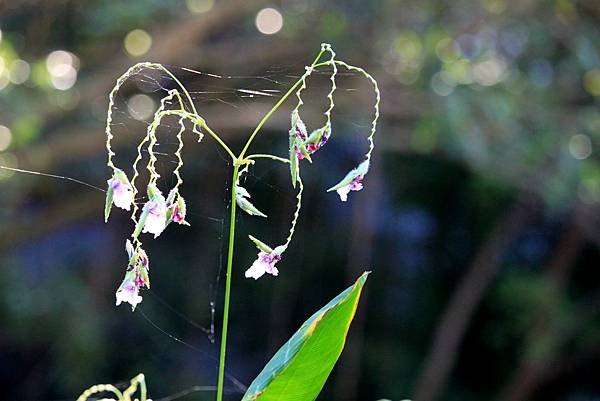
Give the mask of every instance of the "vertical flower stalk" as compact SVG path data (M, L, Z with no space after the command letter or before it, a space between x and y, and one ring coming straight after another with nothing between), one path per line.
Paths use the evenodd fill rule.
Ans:
M336 59L336 54L329 44L322 44L320 51L302 75L264 116L252 132L240 153L235 155L224 141L211 129L197 110L190 94L174 74L160 64L148 63L136 64L118 79L110 94L106 130L107 165L112 171L112 176L108 181L108 187L104 219L108 220L113 205L130 212L134 227L131 238L126 240L126 248L129 258L124 278L115 294L117 306L123 303L130 304L133 310L144 300L140 294L143 289L150 288L148 256L142 247L142 236L150 233L156 240L172 222L182 225L190 225L186 220L187 204L179 190L183 182L180 171L184 163L182 156L183 135L190 130L201 141L206 132L229 156L233 164L227 259L216 401L222 401L224 384L233 269L237 206L250 216L268 218L252 202L251 193L239 182L258 159L268 159L289 165L292 184L297 190L295 209L288 234L283 244L272 247L251 235L249 237L258 249L257 258L244 273L246 277L256 280L266 275L275 276L280 274L278 266L291 243L300 214L304 187L301 177L301 164L305 161L312 162L312 158L328 141L333 131L331 116L335 106L334 97L337 87L336 80L339 66L355 72L367 78L373 84L376 97L375 114L368 138L369 148L362 163L352 170L337 184L328 190L337 192L343 202L347 201L349 193L363 189L363 181L368 171L379 112L380 93L375 80L362 68L352 66ZM113 138L111 127L116 94L126 81L146 69L158 70L168 75L177 87L167 91L137 147L137 156L133 163L133 174L130 180L124 170L115 165L111 142ZM247 154L254 140L266 122L293 94L298 100L291 114L291 127L288 133L289 141L289 154L287 158L269 154ZM330 68L329 75L331 86L326 95L327 107L324 112L325 120L322 125L310 132L301 117L302 93L307 87L307 79L319 68ZM156 169L157 155L157 132L164 124L164 120L175 118L179 127L176 135L178 146L174 154L177 164L173 172L176 182L165 197L159 185L160 175ZM138 165L145 151L149 156L146 167L149 177L145 190L147 198L140 210L138 206L138 195L143 189L137 181L140 175ZM120 400L128 401L139 385L142 391L142 401L146 398L143 376L138 377L134 387L130 387L122 393L112 391ZM113 390L109 385L102 385L93 391L88 390L86 397L96 392Z

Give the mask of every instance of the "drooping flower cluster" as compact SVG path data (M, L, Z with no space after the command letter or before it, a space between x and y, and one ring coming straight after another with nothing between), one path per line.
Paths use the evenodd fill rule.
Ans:
M149 261L145 251L140 246L134 247L130 240L126 240L126 250L129 257L129 261L124 279L116 292L116 304L117 306L124 302L129 303L132 307L132 311L143 300L139 293L140 289L145 287L150 289L149 272Z
M312 163L311 156L313 154L326 144L331 134L331 128L329 123L307 135L307 131L305 123L301 119L297 110L294 110L291 115L290 144L290 165L292 176L292 181L295 186L297 180L298 170L298 161L305 159ZM362 181L368 170L368 159L359 166L353 170L341 181L333 188L338 194L342 202L346 202L348 195L351 191L359 191L363 189ZM361 169L361 174L356 174L358 169Z
M326 144L331 134L331 129L329 124L315 130L309 135L305 124L300 117L298 111L294 110L291 117L292 123L292 127L290 130L290 148L299 161L305 159L311 161L311 155L318 151L322 147Z
M129 263L123 280L116 292L116 306L124 302L132 305L132 310L143 300L139 293L142 288L149 288L149 261L146 252L142 249L138 238L141 233L152 233L156 239L171 222L186 225L190 224L185 220L186 214L186 204L184 199L179 193L177 188L172 189L166 200L161 191L152 183L147 188L148 200L143 206L132 237L136 244L135 248L129 238L126 242L126 249L129 256ZM115 169L114 175L108 182L109 188L107 195L105 217L108 218L112 204L128 211L133 201L133 191L132 186L122 170Z
M334 108L334 95L338 68L343 67L350 71L359 73L373 84L375 94L374 115L368 140L369 148L362 163L352 170L337 184L328 190L337 192L342 202L346 202L350 193L361 190L374 146L373 140L379 115L380 94L375 79L364 70L336 59L336 55L330 45L322 44L318 58L306 70L294 87L284 95L282 101L294 93L298 101L291 114L291 127L289 131L289 159L267 154L246 154L247 149L264 122L283 102L278 102L252 134L240 154L236 155L206 124L204 118L199 115L190 94L176 78L177 88L169 90L167 96L163 97L152 121L148 126L146 135L138 147L138 155L133 164L134 175L130 182L125 173L113 164L114 153L111 148L112 133L110 129L115 95L126 79L146 68L162 70L174 78L173 74L160 64L142 63L129 69L117 82L110 94L106 130L107 136L108 166L113 169L113 176L108 180L105 219L108 219L113 204L125 210L131 210L133 204L132 218L135 223L135 228L128 246L133 249L130 263L124 280L117 292L117 303L128 302L134 307L141 301L140 290L149 286L147 279L148 258L141 247L139 236L146 232L157 238L171 222L186 225L186 202L177 190L182 182L179 170L183 165L182 152L183 144L182 135L186 130L186 122L193 125L193 130L201 140L203 135L200 129L206 130L231 157L235 169L237 180L232 186L236 205L251 216L268 217L252 204L250 192L240 184L240 179L258 158L268 158L289 164L293 187L298 189L296 196L297 201L289 233L284 244L273 249L251 236L259 250L257 258L245 273L246 277L257 279L267 274L277 276L279 272L276 266L290 242L294 233L302 203L303 184L300 175L301 164L305 159L312 163L312 158L330 139L332 132L332 112ZM156 184L160 176L155 167L157 159L154 147L158 144L156 132L163 118L179 118L179 129L177 136L179 145L174 155L178 161L173 173L178 182L166 198ZM331 86L326 98L329 105L323 113L325 120L321 127L310 131L300 116L300 110L304 102L301 96L302 91L307 88L307 78L314 72L323 67L331 68ZM139 211L135 199L138 189L134 182L138 176L137 163L142 160L145 143L149 155L147 167L150 179L147 189L148 198Z

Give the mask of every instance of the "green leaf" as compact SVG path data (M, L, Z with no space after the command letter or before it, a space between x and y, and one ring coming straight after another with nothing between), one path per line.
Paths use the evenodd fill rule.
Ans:
M256 400L261 401L312 401L316 399L342 351L350 324L354 316L361 292L369 272L365 272L354 284L336 297L307 320L291 338L273 357L254 381L250 385L242 401Z

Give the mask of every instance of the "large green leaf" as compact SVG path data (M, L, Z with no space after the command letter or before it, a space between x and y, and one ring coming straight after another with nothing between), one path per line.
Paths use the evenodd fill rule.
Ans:
M332 300L307 320L283 347L273 357L254 381L250 385L242 401L256 400L261 401L311 401L315 400L339 357L342 351L350 324L354 316L363 286L369 273L365 272L355 283Z

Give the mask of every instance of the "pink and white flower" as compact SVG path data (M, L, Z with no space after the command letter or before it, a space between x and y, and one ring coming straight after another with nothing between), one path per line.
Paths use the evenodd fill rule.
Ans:
M324 146L327 142L331 133L330 126L326 126L321 128L314 131L307 138L306 136L302 138L304 140L300 143L295 145L294 149L299 160L301 160L305 158L307 154L310 156L316 152Z
M149 188L150 200L144 205L142 213L145 217L144 224L142 232L146 233L146 232L154 234L154 238L157 238L165 228L167 224L167 210L166 201L160 190L154 187Z
M185 221L187 207L184 198L178 195L177 201L168 207L171 209L171 221L180 224L189 226L189 222Z
M116 304L117 306L124 302L131 304L133 311L138 304L142 302L142 298L139 294L140 289L150 287L148 276L149 262L148 258L144 250L138 246L136 250L128 239L126 243L126 248L129 258L129 264L124 279L116 292Z
M148 212L144 225L142 232L146 233L146 232L154 234L154 237L157 238L162 232L166 226L166 212L167 210L165 205L159 201L151 200L146 203L144 207Z
M359 191L363 189L362 181L365 175L359 175L353 179L350 183L337 189L336 191L340 197L342 202L346 202L348 194L352 191Z
M129 211L134 199L133 190L131 185L128 180L126 176L122 171L119 170L115 172L112 178L107 181L110 190L112 190L112 201L114 205L125 210Z
M276 249L268 253L264 251L260 251L257 258L249 269L246 270L245 275L246 278L253 278L256 280L261 277L266 273L276 276L278 275L278 270L275 265L281 258L281 254Z
M140 287L136 281L136 280L131 278L129 274L127 274L124 280L116 292L116 306L118 306L123 302L131 304L133 311L137 305L142 302L142 298L139 294Z

